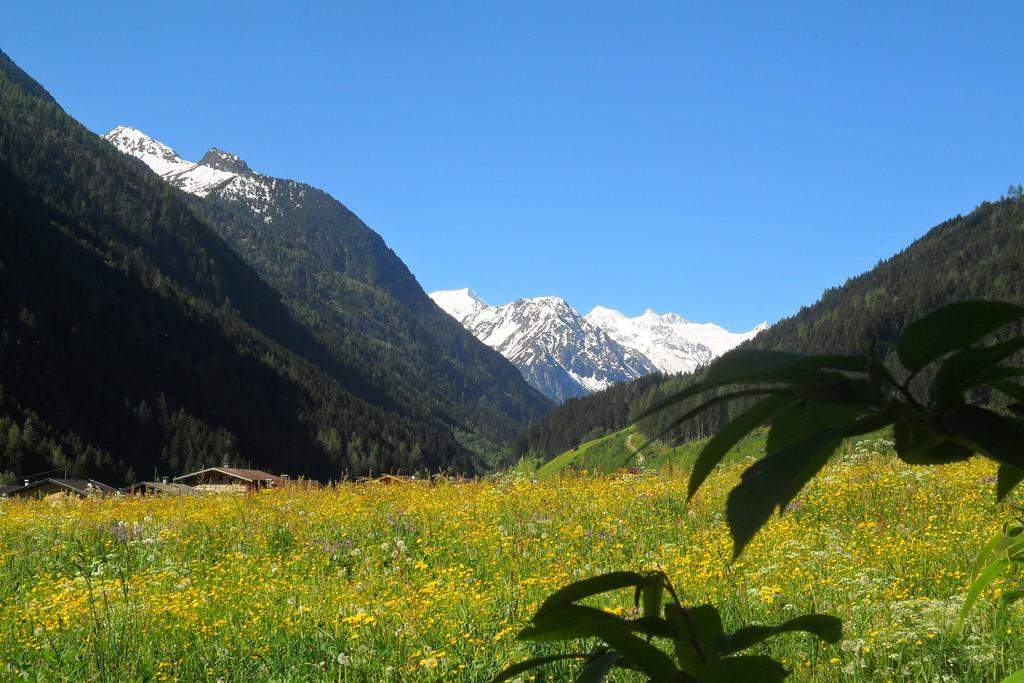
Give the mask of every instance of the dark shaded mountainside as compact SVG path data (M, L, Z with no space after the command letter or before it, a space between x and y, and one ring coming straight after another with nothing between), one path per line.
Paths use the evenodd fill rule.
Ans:
M971 214L956 217L937 226L902 251L839 287L828 289L818 302L779 322L738 348L779 350L806 353L857 353L873 340L881 345L892 344L906 324L945 304L968 299L994 299L1024 304L1024 201L1018 188L1011 197L981 204ZM515 457L530 455L545 461L587 440L621 429L645 409L699 379L700 371L689 375L660 376L636 386L617 387L586 397L565 402L527 429L519 439L514 450ZM709 436L730 417L728 406L714 408L666 433L665 440L676 443ZM638 428L648 438L660 434L690 404L684 404L641 421ZM988 396L977 396L978 401L988 401Z
M267 281L275 287L294 316L314 334L331 359L345 368L336 378L354 392L423 420L437 419L456 428L453 434L463 444L496 460L526 424L542 415L550 406L499 353L486 346L433 303L398 256L350 210L328 194L309 185L254 173L238 159L230 170L239 173L250 193L238 192L232 183L201 197L184 195L196 214L208 224Z
M302 299L302 289L274 288L217 233L252 225L226 206L200 207L69 117L44 89L0 51L0 473L23 475L66 467L70 476L93 476L113 483L227 461L324 479L369 472L422 469L471 472L484 465L479 451L508 444L513 433L548 408L546 401L524 383L515 369L436 308L384 242L324 194L326 208L303 219L336 245L329 257L344 285L335 288L334 313L325 313L319 299ZM301 236L288 253L274 253L280 242L259 253L282 269L301 261ZM295 281L328 277L297 266ZM319 317L349 321L350 326L318 324Z

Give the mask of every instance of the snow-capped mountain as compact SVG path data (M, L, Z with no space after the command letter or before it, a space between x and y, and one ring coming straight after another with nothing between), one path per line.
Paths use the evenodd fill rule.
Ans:
M266 214L265 221L270 223L274 218L268 213L275 197L282 189L288 190L295 201L300 201L303 189L302 184L278 179L253 172L244 161L234 154L213 147L197 162L187 161L170 148L137 129L119 126L102 136L121 151L140 160L169 183L189 193L202 197L215 194L222 199L244 202L249 209L258 214Z
M649 309L641 315L630 318L616 310L597 306L585 317L592 324L604 330L621 345L637 350L651 360L658 369L667 373L689 372L708 363L716 357L752 338L769 326L764 322L748 332L733 333L713 323L697 323L691 322L674 313L660 315Z
M468 288L455 290L435 291L429 295L439 307L461 323L489 305L475 292Z
M618 311L598 306L584 318L564 300L556 297L524 299L500 306L490 306L477 294L469 289L434 291L429 297L479 339L500 352L517 367L529 383L549 397L559 401L600 390L617 381L629 380L656 371L675 373L691 371L768 328L766 322L745 333L733 333L713 323L692 323L673 313L659 315L650 310L632 319Z
M500 306L489 306L470 289L435 292L429 295L439 306L458 320L479 339L499 352L516 366L528 382L550 398L559 401L600 390L618 381L627 381L657 370L645 356L615 342L605 331L590 324L564 300L556 297L524 299Z
M410 270L384 239L332 195L308 184L258 173L236 155L213 147L195 163L137 129L119 126L103 137L118 150L142 162L163 181L193 196L183 197L199 221L220 238L279 295L277 303L286 307L291 316L288 326L273 317L274 341L296 351L303 359L323 369L354 402L341 409L349 415L373 416L381 430L391 430L393 425L420 424L434 454L428 456L426 444L420 451L437 464L479 449L474 440L460 441L463 434L482 436L480 443L505 444L509 435L542 414L551 404L527 383L515 367L432 304ZM360 450L356 457L373 461L366 469L379 466L378 456ZM341 436L340 453L353 452L343 444L347 436ZM252 316L262 321L262 311L254 310Z

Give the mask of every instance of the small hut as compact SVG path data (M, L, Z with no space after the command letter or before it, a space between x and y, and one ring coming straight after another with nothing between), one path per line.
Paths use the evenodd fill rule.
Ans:
M223 466L206 468L199 471L174 478L174 483L187 485L200 491L221 492L243 492L257 490L269 487L279 487L284 483L284 478L260 470L236 468Z

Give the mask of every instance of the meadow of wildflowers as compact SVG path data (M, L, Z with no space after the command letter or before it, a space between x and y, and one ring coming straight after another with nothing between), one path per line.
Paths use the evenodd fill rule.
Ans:
M973 557L984 538L997 530L1009 508L994 503L994 465L979 459L939 468L908 467L868 443L837 459L747 549L739 561L730 562L731 542L723 519L724 499L742 465L729 465L715 475L688 506L685 502L686 478L655 475L609 476L572 475L541 482L513 474L470 483L383 485L344 484L320 491L288 489L257 494L170 498L0 502L0 674L6 680L487 680L508 664L546 651L513 636L547 594L574 579L616 569L662 568L689 601L718 604L727 627L750 622L775 623L800 612L830 612L845 620L844 641L832 647L797 634L774 641L771 652L793 670L795 680L988 680L1024 666L1024 621L1018 608L997 609L984 602L963 625L957 621ZM537 673L535 680L564 680L567 669ZM623 613L631 608L631 595L603 606Z

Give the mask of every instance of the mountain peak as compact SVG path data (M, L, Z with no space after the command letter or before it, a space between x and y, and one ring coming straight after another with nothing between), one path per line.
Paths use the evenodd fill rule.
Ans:
M215 190L223 188L240 175L254 175L246 164L237 155L212 147L199 163L185 160L171 148L137 129L125 126L118 126L102 137L114 145L118 150L143 162L155 173L174 186L186 192L203 197Z
M596 305L587 316L596 316L624 317L624 314L617 310L608 308L601 305Z
M181 172L191 167L192 163L181 158L176 151L138 129L122 125L118 125L102 137L122 152L141 160L155 172L160 175L164 175Z
M461 323L470 316L489 306L476 292L468 288L461 289L436 291L429 294L430 298L444 311Z
M154 140L140 130L132 127L122 125L118 125L101 137L110 140L116 138Z
M531 297L520 300L526 302L542 306L547 306L555 308L571 308L565 299L557 296L547 295L548 296Z
M213 147L199 160L198 164L222 171L239 174L252 172L244 160L235 154L230 152Z

